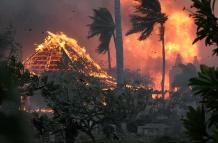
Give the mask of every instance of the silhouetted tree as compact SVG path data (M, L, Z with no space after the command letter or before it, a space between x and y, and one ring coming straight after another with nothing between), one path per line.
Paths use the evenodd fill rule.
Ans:
M218 69L213 67L209 67L201 64L200 71L197 77L190 80L190 85L195 95L200 97L200 102L201 106L196 109L190 108L188 113L187 113L186 117L183 121L186 131L192 141L195 142L205 143L209 142L216 143L218 138L218 101L217 97L218 93ZM205 46L209 45L214 44L218 45L217 36L217 19L214 14L214 9L216 0L192 0L193 4L192 7L196 8L197 10L193 15L196 24L198 28L197 31L197 37L194 42L194 43L205 38ZM218 50L217 48L213 50L213 54L218 54Z
M195 8L196 10L193 14L192 12L192 17L194 18L196 26L197 26L197 37L194 41L193 43L195 43L199 41L200 40L205 39L205 45L214 45L218 46L218 19L215 15L215 6L216 0L192 0L193 4L191 7L191 8ZM213 51L213 56L214 54L218 55L218 48L216 47Z
M115 44L116 50L116 61L117 79L117 83L118 87L122 87L124 84L124 68L123 49L122 29L121 19L121 15L120 0L114 0L114 3L115 21L114 23L110 12L105 8L101 8L97 10L93 10L95 11L95 15L94 17L90 17L95 21L90 25L90 33L89 37L92 37L96 35L100 35L100 39L101 43L98 48L99 51L103 52L108 51L108 54L110 54L109 49L109 43L112 36L114 37ZM115 33L111 30L114 30L115 28ZM110 57L110 56L111 55L107 56ZM110 67L110 62L109 65ZM114 24L115 22L115 26Z
M59 131L64 131L66 143L74 143L76 138L81 130L83 132L91 138L93 142L95 142L95 138L93 134L93 130L104 121L105 115L105 107L107 103L104 102L105 92L107 91L102 90L101 84L99 80L93 77L89 77L82 73L71 71L73 72L65 72L45 73L43 76L43 82L44 86L42 90L42 94L46 101L49 107L54 110L54 116L52 119L62 127L64 127Z
M0 124L1 128L0 129L0 142L7 143L33 143L33 137L31 134L31 130L27 115L19 110L20 104L20 99L21 95L31 95L34 86L33 81L33 77L29 71L25 70L21 62L18 61L16 57L11 56L5 59L9 55L0 55L1 60L0 61ZM6 32L7 33L0 34L0 46L1 50L4 49L11 51L11 46L14 42L12 35ZM8 29L9 31L12 29ZM5 54L7 53L2 53Z
M108 69L111 70L111 58L110 49L109 47L112 36L114 39L114 44L115 42L115 36L114 34L115 26L112 15L111 14L108 10L109 9L104 8L100 8L98 9L94 9L94 16L92 17L93 16L89 17L93 20L93 23L89 25L88 25L90 29L88 37L89 38L100 35L99 36L99 38L100 44L97 49L98 53L103 54L108 53Z
M186 116L183 120L184 128L185 126L186 131L185 131L186 133L190 138L192 142L203 143L207 143L208 140L209 142L210 136L208 134L208 126L206 118L205 111L203 107L203 105L201 109L201 107L199 107L196 109L192 108L194 107L189 107L189 111L188 111Z
M162 42L162 48L163 62L161 87L162 91L162 97L164 98L165 91L164 87L165 83L165 59L165 41L164 37L165 33L165 27L164 25L167 20L167 18L166 14L161 11L161 6L159 0L135 0L140 3L138 4L140 5L136 6L135 14L132 14L131 17L132 28L125 34L128 35L136 33L141 32L141 34L139 38L139 40L144 40L150 36L156 24L160 24L160 39Z

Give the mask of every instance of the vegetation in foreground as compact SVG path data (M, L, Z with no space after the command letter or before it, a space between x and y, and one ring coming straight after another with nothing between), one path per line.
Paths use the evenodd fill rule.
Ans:
M151 95L153 92L149 89L142 89L135 87L126 87L122 95L116 95L116 89L105 88L102 83L98 79L90 77L80 73L75 72L69 73L46 73L40 79L28 71L24 69L23 65L18 61L16 54L12 52L7 60L1 58L0 71L0 142L7 143L12 143L16 142L21 143L48 142L48 135L59 135L60 142L73 143L78 139L82 132L90 137L90 142L155 142L193 142L206 143L210 142L214 143L218 142L218 105L217 101L218 89L218 69L202 65L197 77L190 79L190 85L199 102L196 107L189 107L188 111L182 120L185 130L186 136L182 133L177 137L172 133L173 137L167 136L158 137L148 140L143 136L136 136L137 127L154 119L159 120L159 115L167 115L167 121L163 123L176 122L174 133L178 130L177 125L182 125L177 115L178 112L172 110L172 106L176 107L181 106L185 108L181 101L187 101L173 96L171 101L159 100L152 100ZM209 45L213 44L218 45L216 38L217 24L217 19L214 15L213 8L216 0L193 0L193 7L198 9L193 16L198 27L197 38L194 42L205 38L205 44ZM35 114L25 113L20 98L27 95L32 96L35 90L41 90L40 94L45 98L47 105L55 112L51 116ZM14 50L18 46L11 36L12 32L9 31L0 36L0 48L9 47ZM96 127L104 127L102 130L103 141L97 140ZM49 76L56 76L60 77L59 81L55 81ZM123 130L122 123L127 123L127 129ZM116 130L109 125L116 125ZM217 49L216 47L213 54L217 54ZM194 97L193 101L197 101ZM188 93L187 97L190 97Z

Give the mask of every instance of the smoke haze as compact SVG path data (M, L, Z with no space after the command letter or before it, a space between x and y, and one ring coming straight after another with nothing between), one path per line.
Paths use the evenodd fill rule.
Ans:
M23 58L29 57L35 48L34 44L42 42L46 35L46 31L59 32L63 32L69 36L76 39L81 46L84 46L94 59L98 61L99 64L103 65L107 65L105 55L100 55L96 53L96 48L98 44L98 38L91 39L87 39L88 28L86 25L92 21L87 17L93 15L92 9L100 7L106 7L110 9L113 14L113 0L0 0L0 27L3 28L9 24L14 25L17 31L17 36L16 34L17 41L23 45ZM211 48L205 48L202 44L194 45L190 44L195 37L195 27L193 22L187 13L182 10L185 7L189 8L191 3L190 0L161 0L162 9L170 17L166 25L166 48L175 47L179 48L171 53L167 53L167 71L171 67L177 54L182 53L186 62L192 62L193 56L198 56L200 63L204 63L212 65L218 65L217 58L211 56ZM124 44L125 68L134 69L134 70L139 69L144 73L153 75L155 73L161 73L161 43L159 42L158 31L158 27L149 39L142 42L137 41L138 34L132 36L124 37ZM133 0L121 0L122 5L123 27L123 36L130 27L129 16L132 12ZM115 67L115 53L113 41L111 42L112 56L112 63ZM176 21L178 18L185 21L179 25ZM177 27L181 31L174 31ZM178 14L173 18L174 13Z

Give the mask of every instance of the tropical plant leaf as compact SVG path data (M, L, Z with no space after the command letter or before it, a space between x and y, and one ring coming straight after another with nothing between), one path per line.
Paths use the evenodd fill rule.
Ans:
M197 26L197 33L196 31L197 38L193 41L193 45L194 44L199 41L204 39L205 44L206 46L215 45L213 44L218 45L218 20L214 13L215 3L216 5L216 0L192 0L193 4L191 7L196 9L195 13L192 13L192 17L194 18L195 23ZM213 55L218 55L218 48L215 48L213 51Z
M185 128L185 132L190 138L192 142L202 143L206 143L210 137L209 136L207 132L207 125L205 117L205 112L203 107L199 107L196 109L192 108L194 107L189 107L189 109L187 113L185 118L183 119L182 120Z

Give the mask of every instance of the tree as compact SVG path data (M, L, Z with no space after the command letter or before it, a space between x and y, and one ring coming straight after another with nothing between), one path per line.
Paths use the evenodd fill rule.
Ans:
M202 105L202 107L198 107L197 109L192 108L194 107L189 107L189 111L187 113L186 117L183 119L182 119L184 126L186 130L186 134L190 137L193 142L202 143L206 143L210 138L210 136L208 134L208 130L206 118L205 111L203 107Z
M111 70L111 58L110 49L109 47L112 36L114 39L114 44L115 42L115 36L114 34L115 26L112 15L111 14L108 10L109 9L104 8L100 8L98 9L94 9L94 15L93 17L89 17L93 20L93 23L89 25L88 25L90 29L88 38L89 38L100 35L99 36L99 38L100 44L97 49L98 53L101 54L105 54L107 51L108 55L108 69Z
M205 45L214 45L218 46L218 19L215 15L214 11L216 0L192 0L193 4L191 7L191 8L195 8L196 10L193 14L192 12L192 17L194 18L196 26L197 26L197 30L196 34L197 36L193 43L193 44L203 39L205 39ZM214 49L213 50L213 55L218 55L218 47Z
M218 138L218 105L217 101L218 89L218 69L214 67L209 67L205 65L201 65L200 70L197 77L190 79L190 85L194 94L200 98L201 109L199 106L197 109L190 108L188 113L187 113L186 117L183 121L186 131L192 141L196 142L205 143L209 142L216 143ZM197 37L193 43L194 43L205 38L205 46L209 45L214 44L218 45L217 36L217 19L214 13L214 8L216 0L192 0L193 4L192 7L197 9L197 11L191 15L195 18L195 23L197 26ZM218 50L217 48L213 50L213 54L218 55ZM198 124L195 122L198 121Z
M106 102L103 101L106 95L106 91L102 90L102 87L100 83L97 78L86 76L82 73L71 71L73 72L67 72L45 73L43 77L43 82L44 86L42 90L42 94L46 101L49 107L54 110L54 116L52 119L62 128L58 131L64 131L66 143L73 143L78 135L80 131L84 132L90 137L93 142L95 142L95 138L92 132L95 127L100 124L104 121L105 115Z
M15 59L15 57L12 57L7 60L1 61L0 62L0 93L1 91L0 100L0 106L1 104L3 102L1 101L12 98L9 96L13 93L10 93L15 91L11 90L13 91L8 90L13 86L16 88L16 92L19 93L17 97L16 98L17 101L20 101L20 97L23 96L30 96L34 93L32 92L37 89L38 85L38 78L37 76L32 74L27 70L25 70L23 64ZM22 106L19 103L17 106L17 109Z
M23 112L19 111L20 103L20 97L23 95L31 95L31 92L36 84L32 81L35 81L35 76L31 75L29 71L25 70L21 62L17 61L17 57L11 56L15 53L11 53L9 57L4 53L6 55L0 55L0 111L0 127L1 125L0 132L0 142L9 143L33 143L33 137L31 134L30 124L28 122L28 116ZM8 32L0 34L0 48L2 49L11 51L11 48L17 48L12 46L15 43L13 35L10 34L11 29L10 28L5 31L10 31ZM7 57L7 59L4 58Z
M96 127L104 125L114 124L120 127L121 122L129 122L135 120L138 114L145 109L147 100L151 97L151 93L152 91L134 87L125 88L124 93L123 91L122 95L117 96L117 91L108 89L98 79L91 77L85 75L76 71L67 72L61 71L63 72L48 73L44 73L42 80L44 86L42 90L42 94L45 99L47 103L48 107L52 108L54 112L53 122L57 123L57 126L62 127L58 129L65 134L65 139L67 143L73 143L78 135L80 130L86 134L95 142L95 138L93 134L93 131Z
M122 22L121 15L120 0L114 0L114 5L115 11L114 9L115 15L115 24L116 36L115 40L116 38L115 46L116 44L116 57L117 73L117 82L118 86L122 87L124 84L124 64L123 51L123 47L122 30L122 25L121 20Z
M32 122L33 126L37 129L40 140L41 138L42 143L48 143L49 141L49 132L50 132L54 131L52 130L56 128L53 126L57 124L53 123L54 122L50 119L49 118L47 115L43 114L44 115L40 115L37 113L33 113L33 117Z
M166 66L165 59L165 41L164 37L165 33L165 22L167 21L167 17L165 13L162 13L161 8L161 6L159 0L135 0L140 3L138 6L136 6L135 14L131 15L131 18L132 28L125 34L128 35L136 33L141 32L141 34L139 38L139 40L144 40L150 36L156 24L160 24L160 39L162 42L162 54L163 58L162 73L162 79L161 83L162 97L164 98L165 91L164 87L165 83L165 64Z
M106 122L114 124L118 127L118 131L122 132L121 125L121 123L124 123L131 124L131 123L136 121L138 116L141 112L145 111L148 102L151 98L152 92L152 90L148 89L140 88L132 86L133 87L126 87L124 88L124 92L120 95L118 97L117 93L118 94L116 90L119 90L119 88L112 91L108 94L106 95L110 95L106 97L107 104L106 108L106 112L107 111L105 115L106 115Z
M102 53L108 51L108 54L110 54L109 49L109 43L112 36L114 37L114 39L116 50L116 61L117 79L117 83L118 87L122 87L124 84L124 68L123 49L122 29L121 19L120 0L114 0L115 18L115 26L112 17L109 11L105 8L101 8L97 10L94 10L95 14L95 16L94 17L90 17L95 21L90 25L90 33L89 37L92 37L96 35L100 35L100 39L101 43L98 48L98 51L101 51ZM115 30L115 35L114 32L114 31L111 30ZM107 56L110 57L110 55ZM109 59L108 62L110 61ZM110 62L109 65L110 67Z
M201 66L201 71L199 72L197 77L191 79L190 81L190 85L194 94L195 95L200 97L200 102L201 106L196 109L190 107L185 119L183 119L183 123L186 130L186 132L192 141L205 143L208 142L212 142L216 143L218 126L218 104L217 100L218 90L218 69L212 68L202 65Z
M195 95L197 95L201 97L201 102L210 113L211 116L210 125L216 125L217 128L218 126L218 96L217 98L218 92L218 70L217 68L213 68L202 65L201 66L201 72L198 73L198 77L194 78L193 77L190 81L190 85L192 86L192 91L193 91Z

